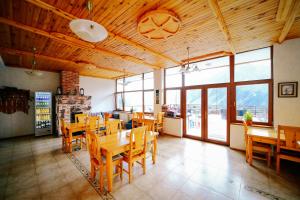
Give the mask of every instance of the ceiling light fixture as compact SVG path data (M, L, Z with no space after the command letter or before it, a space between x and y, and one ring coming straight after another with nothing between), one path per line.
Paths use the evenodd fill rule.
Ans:
M193 68L192 65L190 65L189 51L190 47L187 47L187 52L188 56L187 59L187 63L180 66L182 67L180 68L179 72L184 73L199 72L201 71L197 65L196 64Z
M37 65L36 58L36 47L33 47L33 54L32 67L31 71L25 71L25 73L31 76L41 76L44 74L40 71L37 71L36 63Z
M102 41L107 38L108 35L107 31L104 26L101 25L96 22L92 21L92 17L91 15L93 7L93 4L91 0L88 0L87 3L87 9L89 12L89 19L76 19L72 20L69 24L70 29L80 38L85 41L92 42L98 42Z

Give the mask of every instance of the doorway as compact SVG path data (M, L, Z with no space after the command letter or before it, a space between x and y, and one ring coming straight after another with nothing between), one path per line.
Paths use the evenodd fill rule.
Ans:
M224 144L228 144L228 122L229 118L228 111L228 86L224 85L219 86L201 86L192 88L188 88L184 90L184 99L185 99L183 107L184 125L184 136L187 137L207 141Z

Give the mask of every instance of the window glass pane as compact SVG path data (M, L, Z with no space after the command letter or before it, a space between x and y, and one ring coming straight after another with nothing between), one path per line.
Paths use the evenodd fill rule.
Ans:
M181 97L180 99L181 94L180 90L166 90L166 104L168 105L169 109L169 110L174 111L176 115L180 115L180 101Z
M144 92L144 112L154 112L154 91L146 91L148 92Z
M145 91L147 89L153 89L154 87L153 72L149 72L151 73L145 73L144 76L144 87Z
M116 95L117 99L116 98L117 106L117 110L123 110L123 106L122 101L123 103L122 98L122 93L117 93L117 97Z
M268 48L266 48L250 51L242 53L236 54L235 57L235 64L239 64L242 63L255 61L260 60L271 59L271 50L268 46Z
M264 61L260 61L249 63L235 65L235 81L246 81L251 80L270 79L271 77L271 60L262 60Z
M253 116L253 121L258 122L268 122L268 100L269 96L268 91L268 84L255 84L251 85L246 85L236 86L236 119L239 120L243 120L243 116L246 111L252 112Z
M235 81L246 81L253 80L270 79L271 77L271 55L270 48L263 48L265 49L261 49L247 52L238 54L235 57L235 71L234 73Z
M122 92L123 90L123 77L122 79L118 79L117 82L117 92Z
M125 111L131 111L131 109L134 111L142 112L142 92L126 92L125 95Z
M137 76L133 76L125 78L125 91L131 91L138 90L142 90L142 75L135 75Z
M221 58L213 59L205 61L195 63L191 64L193 69L196 65L198 67L200 71L198 72L185 73L185 84L186 86L197 85L209 84L220 83L225 83L230 81L229 57L223 57Z
M166 69L166 88L177 87L181 87L182 85L182 74L180 71L179 73L180 67L176 67L172 68Z

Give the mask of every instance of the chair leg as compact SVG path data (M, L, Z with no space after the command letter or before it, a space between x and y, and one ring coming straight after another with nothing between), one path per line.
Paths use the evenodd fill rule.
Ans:
M103 174L104 172L103 167L104 166L100 165L99 170L100 170L99 177L99 181L100 191L103 191L104 183L104 178Z
M82 149L82 144L83 138L80 138L80 149Z
M120 179L123 180L123 162L121 159L120 164Z
M95 169L94 165L91 164L91 178L94 179L95 179L96 173L95 174Z
M129 185L131 183L132 177L132 164L130 161L128 164L128 170L129 174L128 172L129 178Z
M271 152L267 152L267 164L269 168L271 165Z
M277 158L276 165L276 169L278 176L280 173L280 158L278 154L277 156L276 160Z
M143 174L146 174L146 158L145 156L142 160L143 166Z

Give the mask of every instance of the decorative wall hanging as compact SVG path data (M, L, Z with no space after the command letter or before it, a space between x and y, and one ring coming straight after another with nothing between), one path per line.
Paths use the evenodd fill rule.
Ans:
M139 18L138 23L138 32L145 37L151 39L166 39L174 35L179 31L181 24L181 22L177 15L173 12L168 10L155 10L147 12Z
M18 111L21 111L27 114L29 109L30 91L28 90L20 90L16 88L9 87L5 87L0 89L0 112L7 113L5 114L10 114L14 113Z
M298 82L281 82L283 83L278 83L278 97L297 97L298 95Z

